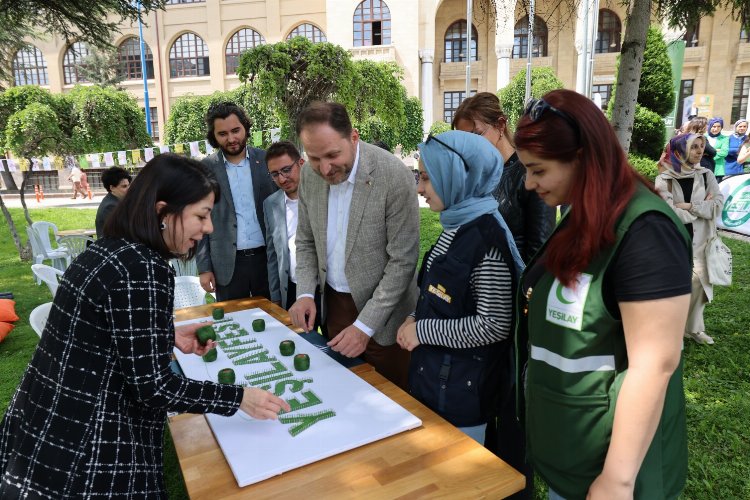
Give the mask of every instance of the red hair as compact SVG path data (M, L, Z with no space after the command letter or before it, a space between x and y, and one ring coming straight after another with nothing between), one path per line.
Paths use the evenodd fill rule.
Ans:
M555 90L545 95L543 99L551 105L569 116L578 125L578 132L565 120L549 109L535 122L526 114L518 122L515 135L516 147L540 158L568 162L578 160L579 166L567 200L572 207L567 222L548 243L544 259L545 267L566 286L570 286L576 278L601 251L615 243L615 224L631 199L639 181L648 186L648 182L629 165L613 129L600 109L585 96L569 90Z

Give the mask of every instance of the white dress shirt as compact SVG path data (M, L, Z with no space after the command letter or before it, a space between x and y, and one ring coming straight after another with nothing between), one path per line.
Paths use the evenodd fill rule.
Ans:
M286 212L286 223L290 261L289 275L292 282L296 283L296 233L298 222L298 199L291 199L284 193Z

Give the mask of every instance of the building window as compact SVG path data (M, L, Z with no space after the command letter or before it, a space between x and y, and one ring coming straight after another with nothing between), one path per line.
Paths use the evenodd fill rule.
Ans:
M750 91L750 76L740 76L735 79L734 93L733 95L731 121L733 123L742 118L746 117L748 106L748 94Z
M171 47L169 60L170 68L170 78L176 78L198 76L206 76L210 75L209 59L207 46L201 37L193 33L185 33L178 38Z
M445 54L445 62L465 62L467 57L466 52L466 44L467 24L465 20L460 20L453 23L446 32L444 40ZM472 31L470 53L471 61L477 61L477 43L478 37L476 28L472 25Z
M327 40L326 35L317 27L309 23L305 23L299 25L292 30L287 37L287 41L295 37L300 36L307 38L312 43L326 42Z
M514 30L514 42L512 58L526 58L528 54L528 16L526 16L516 23ZM534 35L532 45L532 57L547 57L547 47L548 31L546 23L540 18L534 17Z
M78 73L84 59L89 56L89 50L87 45L81 42L75 42L69 46L65 53L63 60L63 66L64 84L72 84L86 82L86 78Z
M682 121L684 106L684 100L688 97L692 96L694 92L694 80L690 79L691 80L682 80L680 86L680 91L678 99L676 121L678 126L682 126Z
M686 48L698 46L699 38L699 31L700 23L699 21L692 25L688 27L682 39L685 43Z
M17 52L12 67L15 85L48 85L48 80L47 63L40 49L32 45L23 48Z
M611 97L613 85L611 84L604 84L602 85L592 85L592 96L597 93L601 96L601 109L606 110Z
M203 3L206 1L204 0L168 0L164 3L167 5L187 4L196 3Z
M135 37L130 37L123 42L118 48L119 72L123 79L128 80L143 79L141 60L140 45L140 39ZM148 46L144 43L147 78L152 80L154 77L153 56Z
M603 53L620 52L621 48L621 23L619 17L613 12L607 9L600 9L599 14L597 40L596 42L595 53Z
M449 124L452 123L455 111L459 107L460 103L464 100L466 92L463 91L444 92L444 121ZM472 90L471 93L472 96L476 94L476 90Z
M151 132L151 136L154 142L158 142L160 134L159 133L158 115L156 107L150 107L149 110L150 114Z
M353 44L356 48L360 46L389 45L391 42L391 19L389 9L385 2L378 0L365 0L359 4L355 10L353 21L354 27L353 35L354 37Z
M245 28L238 31L232 36L227 44L225 52L226 74L235 74L239 63L239 56L243 52L265 43L265 39L261 34L254 30L249 28Z

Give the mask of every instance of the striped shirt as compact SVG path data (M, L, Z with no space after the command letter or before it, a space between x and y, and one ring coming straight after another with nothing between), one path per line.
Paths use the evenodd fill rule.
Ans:
M491 344L508 338L511 328L513 314L512 307L512 279L509 269L497 248L491 247L472 272L469 283L476 306L476 314L456 319L427 319L416 321L417 339L423 344L438 345L453 348L465 348ZM443 231L428 258L426 266L428 272L435 257L446 254L451 243L458 229Z

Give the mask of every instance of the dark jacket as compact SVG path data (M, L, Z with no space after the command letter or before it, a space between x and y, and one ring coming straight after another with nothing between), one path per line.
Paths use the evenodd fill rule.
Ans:
M74 260L63 276L40 341L0 426L0 498L167 498L163 477L163 432L167 411L232 415L239 408L243 387L195 381L175 374L170 368L175 339L173 321L174 272L166 260L144 245L106 237L96 242Z
M499 211L513 235L517 247L524 262L528 263L533 255L538 251L551 233L555 226L555 208L549 207L540 199L536 193L525 189L525 168L515 152L505 163L501 178L493 193L494 198L499 202Z
M709 144L707 140L705 142L705 147L703 155L700 161L700 165L705 168L709 169L711 172L715 172L715 157L717 152L715 148Z
M109 214L114 210L120 200L109 191L102 200L97 210L95 221L95 225L97 238L102 238L103 234L103 227Z

